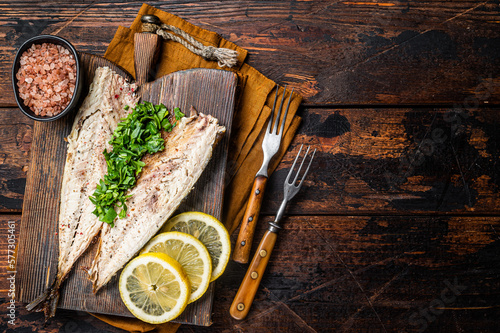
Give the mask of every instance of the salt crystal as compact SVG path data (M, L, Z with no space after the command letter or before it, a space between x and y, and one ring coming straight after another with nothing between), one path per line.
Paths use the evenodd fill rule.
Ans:
M17 83L19 90L19 96L23 99L25 104L36 114L42 116L50 116L55 115L65 109L73 95L75 87L76 75L76 62L69 50L61 46L48 43L34 44L26 51L21 55L19 71L16 73Z

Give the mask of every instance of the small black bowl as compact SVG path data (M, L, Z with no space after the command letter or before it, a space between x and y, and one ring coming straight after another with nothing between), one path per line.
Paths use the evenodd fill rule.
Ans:
M52 121L62 117L73 111L78 104L82 89L83 83L83 73L82 73L80 60L77 52L71 43L61 37L50 35L41 35L31 38L22 44L20 48L19 48L15 57L12 69L12 83L17 104L23 113L28 117L37 121ZM41 44L43 43L51 43L56 45L60 45L69 50L74 56L76 63L76 80L75 87L72 98L66 108L56 115L54 116L40 116L35 114L29 107L25 105L23 100L19 95L19 90L17 84L18 81L16 75L20 67L20 59L23 53L34 44Z

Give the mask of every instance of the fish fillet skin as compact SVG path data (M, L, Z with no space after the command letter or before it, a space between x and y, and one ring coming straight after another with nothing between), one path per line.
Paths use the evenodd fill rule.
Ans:
M95 190L97 184L107 171L107 165L102 151L106 148L109 152L111 148L109 141L118 122L133 110L127 111L123 108L127 105L134 108L139 98L133 93L135 85L127 83L124 78L117 74L107 67L101 67L96 70L94 78L89 88L89 92L78 111L73 124L72 130L68 137L67 154L61 188L58 235L59 239L59 248L58 269L56 277L50 288L28 305L28 309L45 310L47 320L54 315L59 296L58 290L79 257L83 254L102 227L102 223L92 212L95 208L89 199Z
M93 283L93 289L95 293L102 287L156 234L163 224L175 211L191 190L207 165L211 157L214 146L225 131L224 127L219 125L217 119L209 115L200 114L182 118L172 131L165 135L165 149L153 155L147 155L142 160L147 164L143 169L135 187L126 194L131 195L126 202L128 209L126 219L115 219L115 226L104 225L101 232L99 248L90 270L90 278Z
M111 150L112 148L109 142L117 125L121 118L126 117L132 110L127 111L123 108L127 105L134 107L139 99L132 92L135 86L127 84L123 78L107 67L100 67L96 71L88 96L84 101L75 119L72 130L68 138L68 150L62 185L59 221L59 245L58 278L63 279L68 273L76 261L88 247L101 228L103 223L92 213L95 208L89 199L95 190L98 183L107 172L107 165L103 153L104 149Z

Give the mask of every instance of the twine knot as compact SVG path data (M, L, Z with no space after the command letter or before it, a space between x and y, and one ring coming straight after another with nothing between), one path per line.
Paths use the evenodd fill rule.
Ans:
M147 22L143 22L142 27L143 32L155 33L167 40L172 40L178 42L192 52L203 57L206 60L211 60L218 61L219 67L232 67L236 65L238 60L238 53L237 51L225 48L219 48L211 46L206 46L181 29L167 24L158 24Z
M158 28L161 28L158 25L150 23L143 23L142 26L142 32L155 33Z
M218 60L215 58L215 54L216 48L212 46L205 46L201 51L201 56L206 59L211 60Z

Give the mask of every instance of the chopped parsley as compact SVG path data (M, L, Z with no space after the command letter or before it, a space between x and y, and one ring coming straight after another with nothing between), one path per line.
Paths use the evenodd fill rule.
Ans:
M186 115L182 113L179 108L174 108L175 119L178 120L179 120Z
M147 153L152 154L165 149L164 141L161 135L162 129L170 132L177 123L184 115L179 108L174 108L175 123L171 124L168 118L169 112L163 104L155 105L149 102L136 105L132 112L117 125L112 138L109 142L113 148L112 152L103 151L107 165L107 174L99 182L90 200L96 207L93 213L98 216L100 221L108 223L113 227L116 216L123 219L126 215L127 209L125 202L129 196L125 195L126 191L135 186L137 177L145 165L140 159ZM119 215L116 211L116 207L121 208Z

